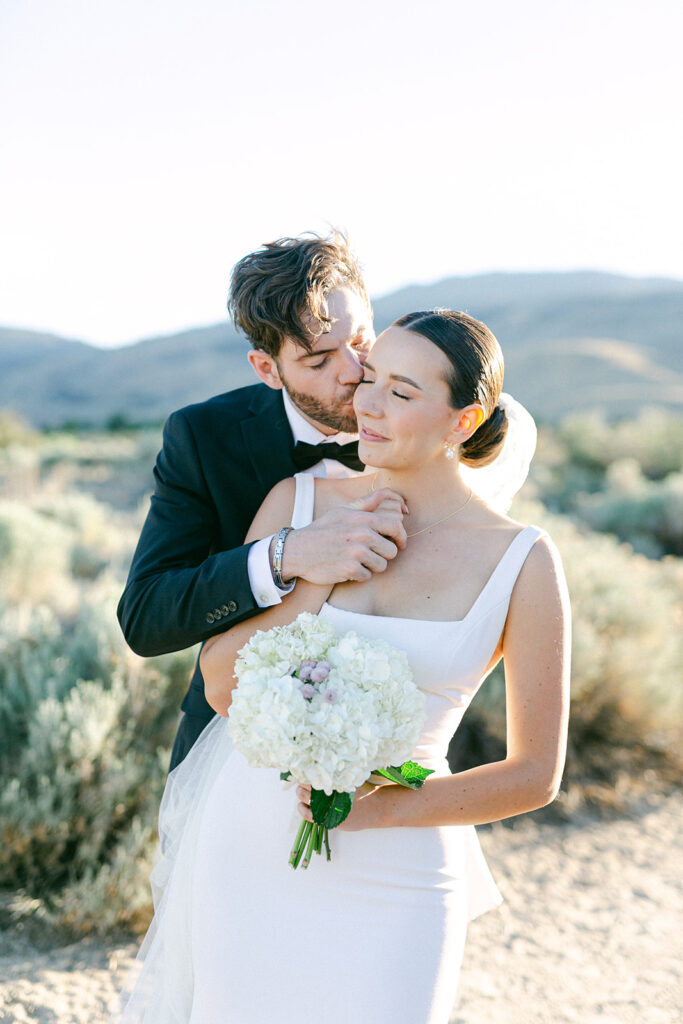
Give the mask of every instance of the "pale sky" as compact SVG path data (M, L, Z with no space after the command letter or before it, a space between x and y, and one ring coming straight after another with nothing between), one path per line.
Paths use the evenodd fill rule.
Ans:
M41 329L107 346L224 319L229 270L238 258L273 237L337 225L348 229L366 270L370 292L379 295L407 283L487 270L591 268L683 278L682 6L678 0L466 0L353 0L333 4L309 0L0 0L0 324Z

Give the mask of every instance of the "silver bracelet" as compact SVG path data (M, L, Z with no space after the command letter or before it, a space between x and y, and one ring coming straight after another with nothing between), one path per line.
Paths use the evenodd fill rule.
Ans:
M281 528L277 535L274 549L271 569L273 578L276 585L279 589L286 589L290 585L284 581L282 577L282 562L285 540L288 534L292 529L291 525Z

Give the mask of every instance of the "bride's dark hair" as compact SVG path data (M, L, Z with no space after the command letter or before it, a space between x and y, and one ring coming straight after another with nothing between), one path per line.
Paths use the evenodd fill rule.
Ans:
M409 313L396 320L393 325L413 332L432 342L445 354L451 365L451 372L447 379L452 407L458 409L477 402L484 408L485 419L475 433L460 446L461 461L467 465L482 466L494 460L502 448L508 428L508 421L504 409L498 404L502 388L504 372L504 359L498 341L486 325L462 312L439 308L431 310Z

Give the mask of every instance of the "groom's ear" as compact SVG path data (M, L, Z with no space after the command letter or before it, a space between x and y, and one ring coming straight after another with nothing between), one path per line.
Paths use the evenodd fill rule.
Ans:
M258 376L265 384L274 389L278 390L283 388L283 383L280 378L276 362L272 356L261 350L253 349L248 352L248 359L252 367Z

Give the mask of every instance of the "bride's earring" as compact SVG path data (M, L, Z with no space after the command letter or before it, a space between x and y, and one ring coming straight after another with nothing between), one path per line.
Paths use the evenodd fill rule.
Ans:
M445 456L448 460L452 460L455 456L455 446L453 442L446 440L443 444L445 451Z

